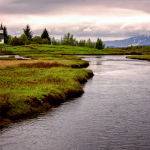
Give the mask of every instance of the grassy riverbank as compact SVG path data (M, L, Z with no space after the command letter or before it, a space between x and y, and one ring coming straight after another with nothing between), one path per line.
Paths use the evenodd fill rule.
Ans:
M9 54L12 56L9 58L0 58L0 125L1 127L7 123L30 116L34 115L47 110L71 98L77 97L83 94L83 89L82 84L86 82L90 78L94 75L90 70L82 69L88 66L88 62L82 60L74 55L125 55L141 54L138 56L142 57L141 53L142 54L146 54L145 56L150 54L150 47L133 48L115 49L111 49L109 48L102 50L93 49L84 47L66 46L37 45L17 46L9 46L5 45L0 47L0 55ZM31 58L31 60L18 60L12 55L18 55L23 56L27 58Z
M50 51L46 50L35 49L31 46L13 47L7 46L1 50L1 54L11 54L24 56L32 58L29 60L18 60L13 57L9 58L2 58L0 61L0 126L2 127L7 124L11 122L31 116L47 110L60 104L68 99L78 97L84 93L82 84L86 82L90 78L93 76L92 70L82 69L90 64L88 62L84 61L77 57L73 56L63 56L58 53L52 54Z
M78 97L84 92L82 87L82 83L84 83L94 75L90 70L80 69L76 68L86 64L87 66L87 62L81 61L79 66L79 60L74 60L70 65L66 63L60 63L56 61L52 61L32 60L28 61L21 61L23 62L17 61L4 61L2 66L0 68L0 105L1 121L0 123L1 127L6 119L10 121L15 120L29 116L46 110L65 101L70 98Z
M133 59L146 60L150 61L150 55L134 55L132 56L128 56L128 58Z

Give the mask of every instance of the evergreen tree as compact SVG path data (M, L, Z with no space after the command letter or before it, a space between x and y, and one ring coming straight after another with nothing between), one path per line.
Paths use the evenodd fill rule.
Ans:
M75 46L77 42L73 35L69 33L68 33L64 35L62 42L62 44L66 45L70 45Z
M13 38L10 34L8 37L8 40L7 44L10 45L11 45L12 39Z
M4 43L7 44L8 42L9 37L8 34L6 26L3 27L4 35Z
M58 45L59 43L55 38L54 36L51 41L52 45Z
M95 48L95 42L92 42L90 38L89 38L86 43L86 46L91 48Z
M20 37L20 41L25 45L29 44L29 41L26 35L24 34L23 33Z
M78 42L78 46L84 46L82 47L86 46L86 41L85 40L81 40Z
M43 32L41 36L42 39L46 39L50 42L48 43L51 43L51 40L48 32L46 28L43 30Z
M3 29L3 25L1 23L0 28L1 29Z
M42 44L42 40L41 36L36 36L32 38L32 42L38 44Z
M25 35L27 36L28 40L31 40L33 35L32 36L32 32L29 25L27 25L25 29L23 29Z
M103 49L104 49L105 46L101 39L98 38L96 44L96 49L100 49L98 50Z

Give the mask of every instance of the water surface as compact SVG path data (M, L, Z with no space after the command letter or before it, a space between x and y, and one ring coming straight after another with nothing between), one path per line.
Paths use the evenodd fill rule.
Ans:
M65 103L59 107L54 109L46 114L33 119L22 121L24 122L17 123L1 132L0 141L0 150L149 150L150 148L150 62L126 59L125 56L103 56L102 58L98 57L87 57L86 60L90 60L91 64L89 68L92 69L95 75L93 79L88 82L85 86L85 94L81 97L72 101Z

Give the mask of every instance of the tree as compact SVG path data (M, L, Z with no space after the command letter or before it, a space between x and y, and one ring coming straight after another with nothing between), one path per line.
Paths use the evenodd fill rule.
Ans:
M62 40L62 44L66 45L70 45L75 46L77 42L76 41L76 40L72 34L68 33L66 34L65 34Z
M101 50L102 48L103 50L105 46L101 39L98 38L96 44L95 48Z
M86 41L85 40L81 40L78 42L78 46L84 46L82 47L86 46Z
M43 32L41 36L42 39L46 40L46 38L49 42L50 44L51 42L51 40L48 32L46 28L43 30Z
M86 46L92 48L96 47L95 46L95 43L90 40L92 39L89 38L86 43Z
M26 45L30 43L26 35L24 34L22 34L19 39L20 39L21 43L23 43L23 45Z
M7 44L8 42L9 37L8 34L6 26L5 25L3 29L4 33L4 43Z
M51 40L52 45L58 45L59 43L55 38L54 36Z
M11 45L12 39L13 38L10 34L8 37L8 40L7 44L10 45Z
M32 32L29 25L27 25L25 29L23 29L25 35L27 36L28 40L31 40L33 36L32 33Z
M41 36L36 36L32 38L32 42L38 44L42 44L42 40Z
M11 41L11 45L16 46L20 45L24 45L23 41L19 38L15 36L16 37L13 37Z

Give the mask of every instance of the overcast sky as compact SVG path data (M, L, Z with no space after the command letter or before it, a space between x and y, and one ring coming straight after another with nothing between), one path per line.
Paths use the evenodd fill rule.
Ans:
M141 34L150 34L150 0L0 0L0 21L7 26L10 34L21 34L22 30L26 24L30 25L35 34L40 34L41 30L46 27L49 30L50 34L59 37L63 35L64 33L69 32L73 33L77 37L81 37L89 38L87 37L95 38L100 37L105 40L118 39L129 37Z

